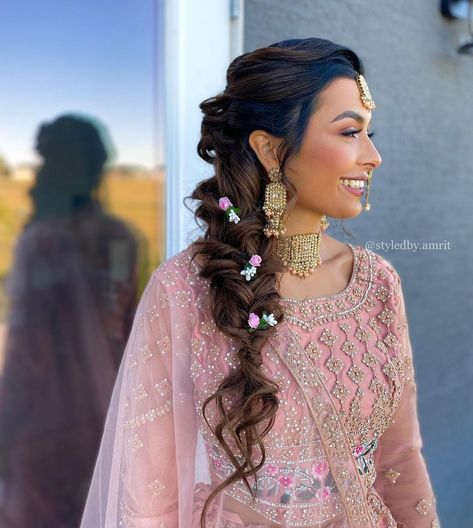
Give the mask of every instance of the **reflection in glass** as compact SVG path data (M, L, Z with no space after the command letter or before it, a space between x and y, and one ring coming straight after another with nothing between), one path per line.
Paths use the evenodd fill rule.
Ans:
M36 140L36 148L42 162L30 191L33 210L17 241L7 284L9 310L5 333L0 381L0 526L28 528L62 528L78 526L88 487L116 374L135 313L141 263L139 255L146 252L146 243L138 231L104 210L98 197L108 152L101 127L87 119L73 115L64 115L39 127Z

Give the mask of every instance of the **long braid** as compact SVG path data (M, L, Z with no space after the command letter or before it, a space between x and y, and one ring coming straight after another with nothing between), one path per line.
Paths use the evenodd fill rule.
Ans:
M356 72L363 73L363 68L357 56L350 50L326 40L313 38L286 41L242 55L231 63L227 72L227 87L223 93L202 102L200 107L204 115L197 150L200 157L213 166L215 174L197 185L190 198L199 202L195 210L196 219L205 225L205 235L195 242L193 258L200 257L200 275L210 282L210 305L217 328L238 342L238 368L222 381L215 393L205 400L202 411L207 425L211 428L204 411L214 399L220 417L213 432L236 470L212 491L205 502L200 521L201 528L205 528L205 517L211 502L223 489L241 479L254 499L256 495L256 473L265 464L266 455L263 440L273 426L279 403L277 396L280 386L263 375L261 349L275 331L274 326L248 333L247 322L249 313L273 313L279 323L284 317L277 286L277 273L284 271L281 262L273 254L274 240L262 234L266 219L262 208L268 176L249 143L249 135L253 130L262 129L283 140L277 150L279 166L283 173L287 160L299 151L308 121L318 102L318 95L329 82L338 77L354 78ZM225 195L240 209L240 221L236 224L226 220L217 202ZM240 272L250 257L257 254L263 258L254 280L246 281ZM282 177L288 191L289 208L296 198L295 190L290 181ZM226 434L234 442L239 453L234 453L226 439ZM249 476L255 476L255 488L250 487Z

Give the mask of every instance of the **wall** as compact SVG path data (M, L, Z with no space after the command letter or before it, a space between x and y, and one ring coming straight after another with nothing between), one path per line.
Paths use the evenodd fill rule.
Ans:
M394 264L402 279L412 341L418 388L418 408L424 443L423 451L436 494L443 527L454 528L473 526L473 457L471 448L473 435L473 349L472 344L473 282L472 278L473 240L472 208L473 184L472 128L473 120L473 58L457 54L455 50L461 37L466 31L466 23L445 21L440 15L438 3L427 0L390 2L386 0L339 0L335 2L247 0L245 7L245 52L287 38L318 36L348 45L360 55L366 66L366 77L378 108L373 113L372 129L377 133L374 139L384 163L374 174L371 192L371 211L343 224L357 236L358 245L370 241L450 242L450 250L415 251L374 249ZM331 235L345 240L340 224Z

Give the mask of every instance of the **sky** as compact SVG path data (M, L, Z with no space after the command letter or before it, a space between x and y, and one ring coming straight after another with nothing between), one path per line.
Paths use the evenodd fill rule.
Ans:
M160 162L155 139L154 66L153 35L154 29L153 0L0 0L1 41L0 46L0 153L12 166L24 162L37 162L39 158L34 151L34 137L39 124L53 119L65 111L92 116L107 128L116 152L114 163L137 164L151 168Z

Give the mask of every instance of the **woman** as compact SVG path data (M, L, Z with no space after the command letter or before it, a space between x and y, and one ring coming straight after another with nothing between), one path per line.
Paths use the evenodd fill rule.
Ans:
M272 527L437 527L435 500L421 451L411 347L399 274L386 259L362 247L342 243L323 232L327 216L352 219L362 211L360 199L381 159L367 132L374 106L358 57L349 49L319 38L283 41L236 58L228 68L225 92L200 104L204 115L198 153L215 168L215 175L198 185L191 197L199 202L195 216L204 223L205 235L155 271L140 302L115 390L82 527Z

